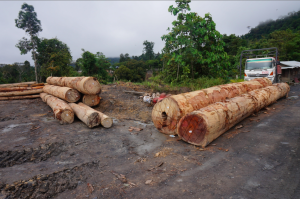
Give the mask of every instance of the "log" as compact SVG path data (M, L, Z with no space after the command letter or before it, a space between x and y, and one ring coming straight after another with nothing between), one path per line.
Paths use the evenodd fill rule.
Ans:
M272 85L272 83L269 79L265 78L260 78L249 81L222 85L221 85L201 90L175 95L170 96L162 100L155 105L152 111L152 119L155 126L159 131L165 134L173 135L177 135L177 125L180 119L185 115L191 112L202 108L214 103L224 101L250 91Z
M30 86L34 84L36 84L36 82L22 82L18 83L6 84L0 84L0 88L14 87L18 87L22 86L25 87Z
M38 98L40 97L40 95L26 95L28 96L24 95L26 96L20 96L6 97L0 97L0 101L13 100L29 99Z
M44 83L38 83L36 84L32 84L31 87L44 86L46 84Z
M56 97L46 93L41 93L40 96L44 102L46 102L52 109L55 115L55 118L59 120L61 124L72 123L73 123L74 119L74 113L70 106L64 101Z
M6 92L2 92L0 93L0 97L18 96L26 95L37 94L42 93L43 91L43 89L35 89L33 90L26 90L22 91Z
M247 117L265 107L275 102L280 98L287 96L290 89L288 84L284 83L274 84L274 85L252 91L246 94L229 99L224 102L219 102L212 104L208 106L192 112L182 117L178 124L178 136L183 140L194 145L205 147L210 143L229 129Z
M48 77L46 81L47 81L48 84L67 87L73 88L84 94L97 94L101 93L101 86L97 79L93 77Z
M110 117L106 115L101 112L91 108L91 107L88 106L82 103L78 103L78 105L83 107L89 110L91 110L96 111L99 115L99 116L101 119L101 125L106 128L110 128L112 126L113 122L112 118L110 118Z
M44 87L42 86L38 86L40 87L16 87L4 88L0 88L0 92L4 92L19 91L30 90L41 89Z
M101 119L98 113L93 109L84 107L74 103L69 103L70 106L73 110L78 118L83 122L90 128L92 128L99 125L101 121Z
M88 106L95 106L99 104L100 102L101 97L98 95L83 95L82 102Z
M67 87L63 87L50 85L45 85L43 89L44 92L60 98L69 102L77 102L80 98L81 97L80 94L77 90Z

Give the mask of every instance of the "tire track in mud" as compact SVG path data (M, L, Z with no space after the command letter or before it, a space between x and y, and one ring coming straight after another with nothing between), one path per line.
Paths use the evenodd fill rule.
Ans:
M43 144L36 148L28 148L23 150L15 151L0 151L0 168L9 167L16 165L22 164L26 162L32 162L36 163L42 161L44 161L53 156L56 156L65 151L66 145L65 147L65 143L61 142L54 142L56 143L44 144Z
M65 169L61 171L57 171L51 174L45 175L38 175L28 180L22 180L15 182L12 184L4 184L0 182L0 191L6 195L5 199L24 198L28 199L41 198L49 198L53 197L62 192L69 190L75 189L80 182L85 182L91 174L89 169L99 168L99 161L92 161L94 162L85 163L79 166L76 166L70 169Z

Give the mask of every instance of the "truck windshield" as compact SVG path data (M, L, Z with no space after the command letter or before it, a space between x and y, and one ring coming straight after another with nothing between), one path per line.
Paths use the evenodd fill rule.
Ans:
M272 68L272 59L262 59L258 60L247 60L246 63L246 70L264 69L268 69Z

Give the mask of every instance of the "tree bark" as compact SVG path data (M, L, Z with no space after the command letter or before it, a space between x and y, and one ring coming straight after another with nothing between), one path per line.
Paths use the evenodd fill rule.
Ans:
M177 133L177 125L181 117L191 112L202 108L214 103L224 101L250 91L272 85L272 82L267 78L260 78L249 81L221 85L201 90L177 95L173 95L164 99L155 105L152 112L152 119L155 126L160 132L167 134L176 135Z
M68 87L64 87L49 85L45 85L43 89L44 92L60 98L65 100L69 102L77 102L80 98L80 93L76 90Z
M99 116L101 119L101 125L106 128L110 128L112 126L113 122L112 118L111 118L108 116L96 110L95 110L88 106L82 103L78 103L78 105L83 107L89 110L91 110L96 111L99 115Z
M183 140L194 145L205 147L210 143L229 129L247 117L265 107L273 103L277 100L282 97L286 96L291 88L285 83L280 83L260 89L255 90L237 97L227 100L224 102L219 102L212 104L208 106L192 112L186 115L182 118L178 124L178 136Z
M60 124L73 123L74 119L74 113L70 106L64 101L58 98L53 96L46 93L41 93L40 96L44 102L46 102L52 109L55 115L55 118L59 120L60 120Z
M26 95L24 96L20 96L6 97L0 97L0 101L13 100L29 99L35 98L39 98L41 96L39 95Z
M43 89L34 89L36 90L22 91L6 92L2 92L0 93L0 97L4 97L15 96L20 96L25 95L38 94L43 92Z
M101 119L98 113L93 109L85 107L79 105L74 103L69 103L69 104L75 113L78 118L83 122L90 128L92 128L99 125L101 121Z
M87 105L91 107L91 106L95 106L99 104L100 102L101 97L98 95L83 95L82 102Z
M36 82L21 82L19 83L5 84L0 84L0 88L17 87L28 87L32 85L36 84Z
M43 87L44 86L40 86L38 87L18 87L4 88L0 88L0 92L5 92L18 91L31 90L42 89Z
M47 83L50 84L60 86L68 87L73 88L84 94L97 94L101 93L101 86L97 79L93 77L48 77L47 79Z

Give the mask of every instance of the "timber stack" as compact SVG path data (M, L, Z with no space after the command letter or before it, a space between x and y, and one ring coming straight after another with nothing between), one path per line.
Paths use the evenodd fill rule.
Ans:
M0 84L0 101L13 100L28 99L39 98L40 96L39 94L43 92L44 83L28 82L20 82L22 83L4 84Z
M286 84L273 84L268 78L258 78L250 81L221 85L205 89L167 97L155 105L152 112L152 119L155 126L162 133L170 135L177 135L183 140L195 145L205 147L206 145L236 124L253 113L256 112L274 102L280 98L286 96L289 91L289 86Z
M101 92L101 86L97 79L92 77L48 77L46 81L47 81L47 85L43 89L43 93L40 94L40 96L44 102L46 102L52 109L54 113L56 119L60 120L60 123L63 124L72 123L74 120L74 115L75 115L90 128L92 128L101 124L103 127L108 128L112 126L112 119L108 116L90 107L95 106L99 104L101 98L99 95ZM83 103L78 102L82 101Z

